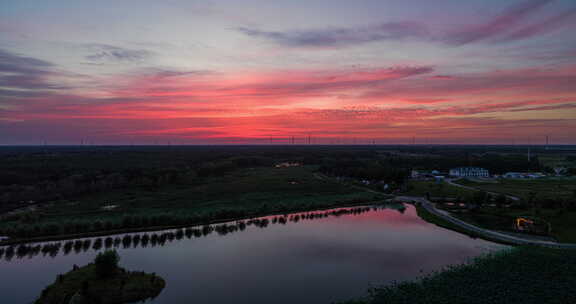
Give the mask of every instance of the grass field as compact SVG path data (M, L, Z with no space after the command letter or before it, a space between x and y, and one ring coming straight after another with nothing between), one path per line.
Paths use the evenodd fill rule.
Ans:
M572 160L571 160L565 155L540 155L539 157L539 161L545 166L553 168L553 167L560 166L572 167L572 168L576 167L576 161Z
M43 210L45 214L53 216L68 216L72 214L79 216L96 216L107 215L111 213L158 212L180 210L186 212L208 211L222 207L233 208L251 208L256 205L274 204L272 205L292 204L297 200L302 200L312 203L327 199L336 199L340 196L344 196L358 192L330 182L316 179L308 168L298 167L294 168L261 168L241 170L222 177L213 178L190 185L178 185L166 186L156 190L133 189L89 196L74 203L66 202L59 202L50 207ZM118 205L117 210L110 212L101 211L104 205Z
M127 216L146 218L157 216L175 216L188 222L248 215L351 204L365 203L376 200L381 200L384 196L364 191L340 184L328 179L320 179L315 176L312 167L297 167L283 168L261 167L238 170L223 176L200 180L195 184L166 186L156 189L132 189L118 190L86 196L73 201L63 200L54 202L24 216L9 218L1 222L0 227L8 227L39 226L46 227L52 225L71 226L79 222L89 223L88 232L124 228L123 222ZM61 228L47 234L67 234ZM104 210L104 206L116 206L110 210ZM150 225L142 222L141 226ZM133 227L133 223L127 225Z
M576 191L576 179L569 178L571 179L544 179L522 180L515 180L505 179L501 180L496 183L485 183L466 180L465 179L457 181L457 183L491 192L509 194L527 200L531 191L537 193L536 198L555 198L565 199L574 198L574 191Z
M412 282L401 282L387 286L371 289L368 297L343 303L342 304L491 304L521 303L526 304L563 304L572 303L576 297L576 281L573 276L576 271L576 250L564 250L523 247L495 253L479 258L469 264L454 266Z
M403 193L403 195L420 196L426 196L427 193L429 193L431 197L437 197L466 198L472 195L474 191L455 186L449 184L444 182L438 183L431 181L409 181L408 187L408 191Z

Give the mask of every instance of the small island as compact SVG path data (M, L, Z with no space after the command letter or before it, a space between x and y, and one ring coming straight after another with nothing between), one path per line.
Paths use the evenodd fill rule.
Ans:
M97 255L94 262L82 267L75 266L68 273L59 275L54 283L44 289L36 304L55 304L59 303L74 304L119 304L137 302L157 297L165 287L165 281L157 275L137 271L131 272L118 266L119 257L116 251L106 251Z

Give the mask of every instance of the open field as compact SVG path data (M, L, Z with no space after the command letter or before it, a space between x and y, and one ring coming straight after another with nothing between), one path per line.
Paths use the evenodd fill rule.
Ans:
M441 197L460 198L464 199L472 195L475 192L472 190L466 189L445 183L446 182L437 183L433 181L408 181L408 191L404 192L403 195L414 196L426 196L427 192L431 197Z
M547 155L539 157L539 159L542 163L544 166L553 168L554 167L560 166L564 166L573 168L576 167L576 155L573 154L568 156L564 155Z
M544 179L522 180L501 179L496 183L484 183L463 179L456 181L456 183L491 192L507 194L515 196L528 201L531 192L537 193L535 199L545 199L549 198L556 199L567 199L575 197L576 185L576 178L548 178Z
M21 237L45 235L60 235L152 226L174 225L198 223L214 220L270 213L343 205L358 204L382 199L386 196L360 190L337 183L329 179L320 179L315 176L312 167L294 167L286 168L260 167L237 170L219 177L213 177L187 185L170 185L152 189L117 189L112 191L87 195L73 200L62 200L51 202L35 211L7 217L0 226L6 230L21 234L20 230L31 231Z

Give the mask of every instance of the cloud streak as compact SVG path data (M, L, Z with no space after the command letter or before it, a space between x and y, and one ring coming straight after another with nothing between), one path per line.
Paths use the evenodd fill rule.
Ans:
M281 45L291 47L339 47L379 41L408 39L411 38L426 39L430 37L428 30L424 25L414 22L391 22L372 26L353 28L331 28L319 30L281 32L275 31L265 31L257 29L242 27L238 28L239 31L249 36L269 40Z
M370 26L345 28L337 27L322 29L299 30L293 31L267 31L254 28L244 27L236 28L240 32L251 37L267 40L282 46L289 47L322 48L336 48L354 46L368 43L392 40L411 40L433 42L447 45L456 46L482 42L503 43L532 38L541 35L560 29L568 24L576 15L576 9L569 10L537 22L527 23L530 18L535 16L544 7L550 4L555 0L526 0L515 5L509 7L499 14L482 23L474 25L459 25L459 30L434 31L423 21L386 22Z
M510 7L500 14L494 17L485 24L476 25L462 31L457 31L446 37L446 42L456 45L462 45L476 42L494 37L511 30L516 29L522 26L521 22L532 14L536 12L548 4L554 1L552 0L529 0Z
M572 9L557 15L548 18L540 22L525 26L510 33L497 41L504 41L502 42L512 41L531 38L540 35L546 34L553 31L561 28L567 24L571 20L575 20L576 14L576 9Z
M85 59L92 62L101 63L105 63L110 62L115 63L124 62L133 63L145 61L151 57L153 53L147 50L139 49L130 49L104 44L90 44L86 46L95 51L93 54L85 56Z
M65 89L65 86L55 84L50 81L50 77L55 76L58 74L55 70L55 65L46 61L20 55L0 49L0 98L5 97L30 97L46 93L46 90L50 90Z

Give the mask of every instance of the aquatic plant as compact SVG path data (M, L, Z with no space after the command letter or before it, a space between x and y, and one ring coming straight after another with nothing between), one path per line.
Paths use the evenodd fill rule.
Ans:
M574 277L576 270L576 251L528 247L522 247L490 254L476 259L471 263L449 267L445 269L423 277L415 281L401 282L396 282L390 285L370 289L367 298L340 304L429 304L503 304L512 303L535 304L562 304L571 303L576 297L576 281Z

